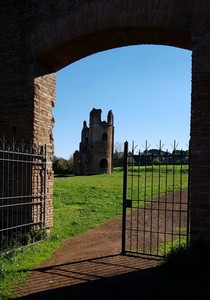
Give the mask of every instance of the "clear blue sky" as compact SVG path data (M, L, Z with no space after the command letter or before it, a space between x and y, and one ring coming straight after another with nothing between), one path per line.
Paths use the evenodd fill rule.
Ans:
M92 108L102 109L102 120L106 120L108 111L112 110L114 115L115 137L115 143L123 143L126 139L130 144L134 141L137 148L142 150L146 140L154 149L161 139L166 148L170 150L174 139L179 143L178 148L186 149L189 141L190 125L191 67L191 51L181 49L173 47L140 45L136 46L124 47L102 52L89 56L74 63L56 73L57 83L56 105L52 112L56 120L54 129L55 155L59 157L69 158L79 146L84 119L89 125L89 114Z

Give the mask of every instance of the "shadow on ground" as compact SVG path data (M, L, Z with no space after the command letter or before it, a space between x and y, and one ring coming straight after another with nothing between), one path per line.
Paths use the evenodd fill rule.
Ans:
M40 268L33 270L33 282L30 282L32 289L29 288L28 295L23 296L15 299L23 300L30 299L66 299L79 300L86 299L96 300L110 299L108 300L116 299L125 300L130 299L151 300L155 298L154 291L154 273L155 267L148 267L148 260L128 257L124 257L120 255L101 257L75 262L68 263L44 268ZM156 264L158 262L149 261L149 265ZM44 282L40 282L38 278L44 278ZM59 281L62 282L63 287L59 285ZM37 292L31 292L35 290Z
M160 261L151 259L118 255L111 255L60 264L37 268L31 271L31 275L26 285L18 287L15 294L20 296L15 298L20 300L35 299L53 299L90 300L110 300L114 299L118 300L161 300L168 299L173 300L210 299L210 291L209 287L210 277L210 270L209 251L205 252L203 247L201 252L194 251L187 252L185 248L181 248L174 252L160 265Z
M151 278L153 272L150 270L144 270L122 275L121 275L110 278L102 279L72 286L63 287L33 294L23 297L17 299L57 299L69 299L80 300L89 299L96 300L119 299L123 300L126 299L143 299L147 300L154 299Z

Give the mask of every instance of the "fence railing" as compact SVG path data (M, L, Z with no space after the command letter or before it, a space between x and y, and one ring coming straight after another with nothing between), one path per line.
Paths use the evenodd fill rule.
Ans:
M16 142L13 138L11 142L4 137L0 141L0 251L6 250L12 247L33 243L41 239L43 235L45 223L46 171L46 146L24 143L24 141L20 142Z

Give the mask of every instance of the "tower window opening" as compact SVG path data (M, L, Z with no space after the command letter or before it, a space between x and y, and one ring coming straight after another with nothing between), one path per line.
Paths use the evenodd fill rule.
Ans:
M105 132L104 132L102 137L103 141L107 141L108 139L107 133Z

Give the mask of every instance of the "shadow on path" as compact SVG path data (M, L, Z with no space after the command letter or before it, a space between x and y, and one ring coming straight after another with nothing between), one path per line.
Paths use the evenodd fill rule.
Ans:
M106 256L73 262L33 269L32 274L26 287L22 287L25 295L15 299L57 299L71 299L75 300L88 299L94 300L113 299L130 299L149 300L155 299L154 290L154 271L158 261L140 258L136 258L127 256L115 255ZM17 294L21 295L21 286Z

